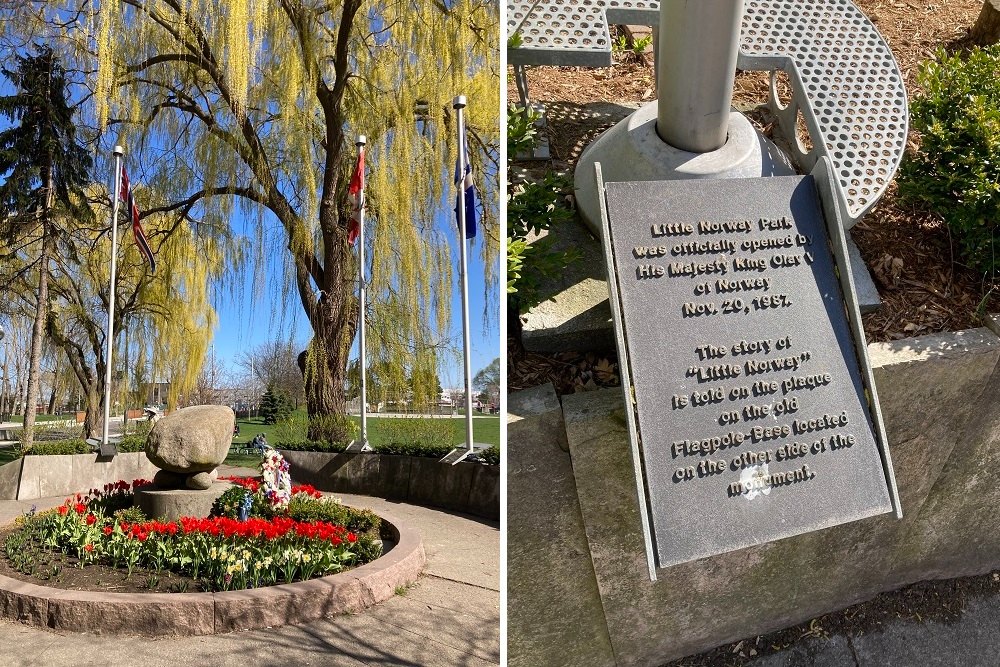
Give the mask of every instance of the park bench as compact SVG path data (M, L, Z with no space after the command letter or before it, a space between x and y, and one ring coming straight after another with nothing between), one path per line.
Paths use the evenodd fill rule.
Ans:
M778 120L779 130L800 170L807 174L823 155L831 160L838 182L845 227L850 228L864 216L885 192L902 159L908 128L908 109L903 80L896 61L872 22L849 0L747 0L742 25L738 66L742 70L771 72L770 108ZM529 101L525 65L551 65L601 67L612 65L611 24L658 26L659 3L653 0L509 0L507 7L507 35L519 34L520 45L508 49L508 63L513 66L522 103ZM778 83L781 71L787 75L792 92L787 100L780 93ZM798 138L797 125L801 117L811 141L805 142Z

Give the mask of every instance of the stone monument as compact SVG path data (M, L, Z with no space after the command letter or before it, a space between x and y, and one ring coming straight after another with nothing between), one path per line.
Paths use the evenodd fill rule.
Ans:
M136 491L136 503L147 515L154 518L176 519L182 516L207 516L213 503L230 485L217 482L217 468L225 459L229 451L235 424L235 414L229 406L213 405L202 405L181 409L159 420L150 431L145 450L148 459L160 469L154 477L152 486Z

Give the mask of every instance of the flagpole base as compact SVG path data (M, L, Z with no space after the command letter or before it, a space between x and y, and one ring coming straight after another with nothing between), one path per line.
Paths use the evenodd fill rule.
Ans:
M466 445L460 446L453 449L449 453L439 460L439 462L454 465L467 459L471 456L488 449L490 445L479 443L473 443L471 449Z
M356 452L372 452L374 450L367 441L353 440L348 445L344 452L358 453Z
M754 127L746 117L735 111L730 112L726 143L716 151L697 153L681 150L666 143L656 131L658 102L654 101L643 106L600 136L584 151L577 164L574 175L577 207L584 222L599 239L601 215L594 164L600 162L604 182L618 182L761 177L791 175L796 173L788 157Z

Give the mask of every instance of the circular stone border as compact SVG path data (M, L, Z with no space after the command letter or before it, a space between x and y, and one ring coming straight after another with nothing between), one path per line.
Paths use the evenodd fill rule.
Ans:
M345 572L306 581L245 590L210 593L111 593L57 589L30 583L0 575L0 617L28 624L66 632L88 632L100 635L197 636L302 623L343 613L355 613L391 598L398 587L412 584L423 570L426 560L421 535L417 530L403 526L394 517L379 514L397 544L386 554L376 560Z

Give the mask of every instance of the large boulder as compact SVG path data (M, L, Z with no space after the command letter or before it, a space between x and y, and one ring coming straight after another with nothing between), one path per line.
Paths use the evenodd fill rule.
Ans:
M226 459L232 439L235 423L235 414L229 406L203 405L181 409L158 421L150 431L145 450L150 461L159 468L172 472L186 474L212 471Z

